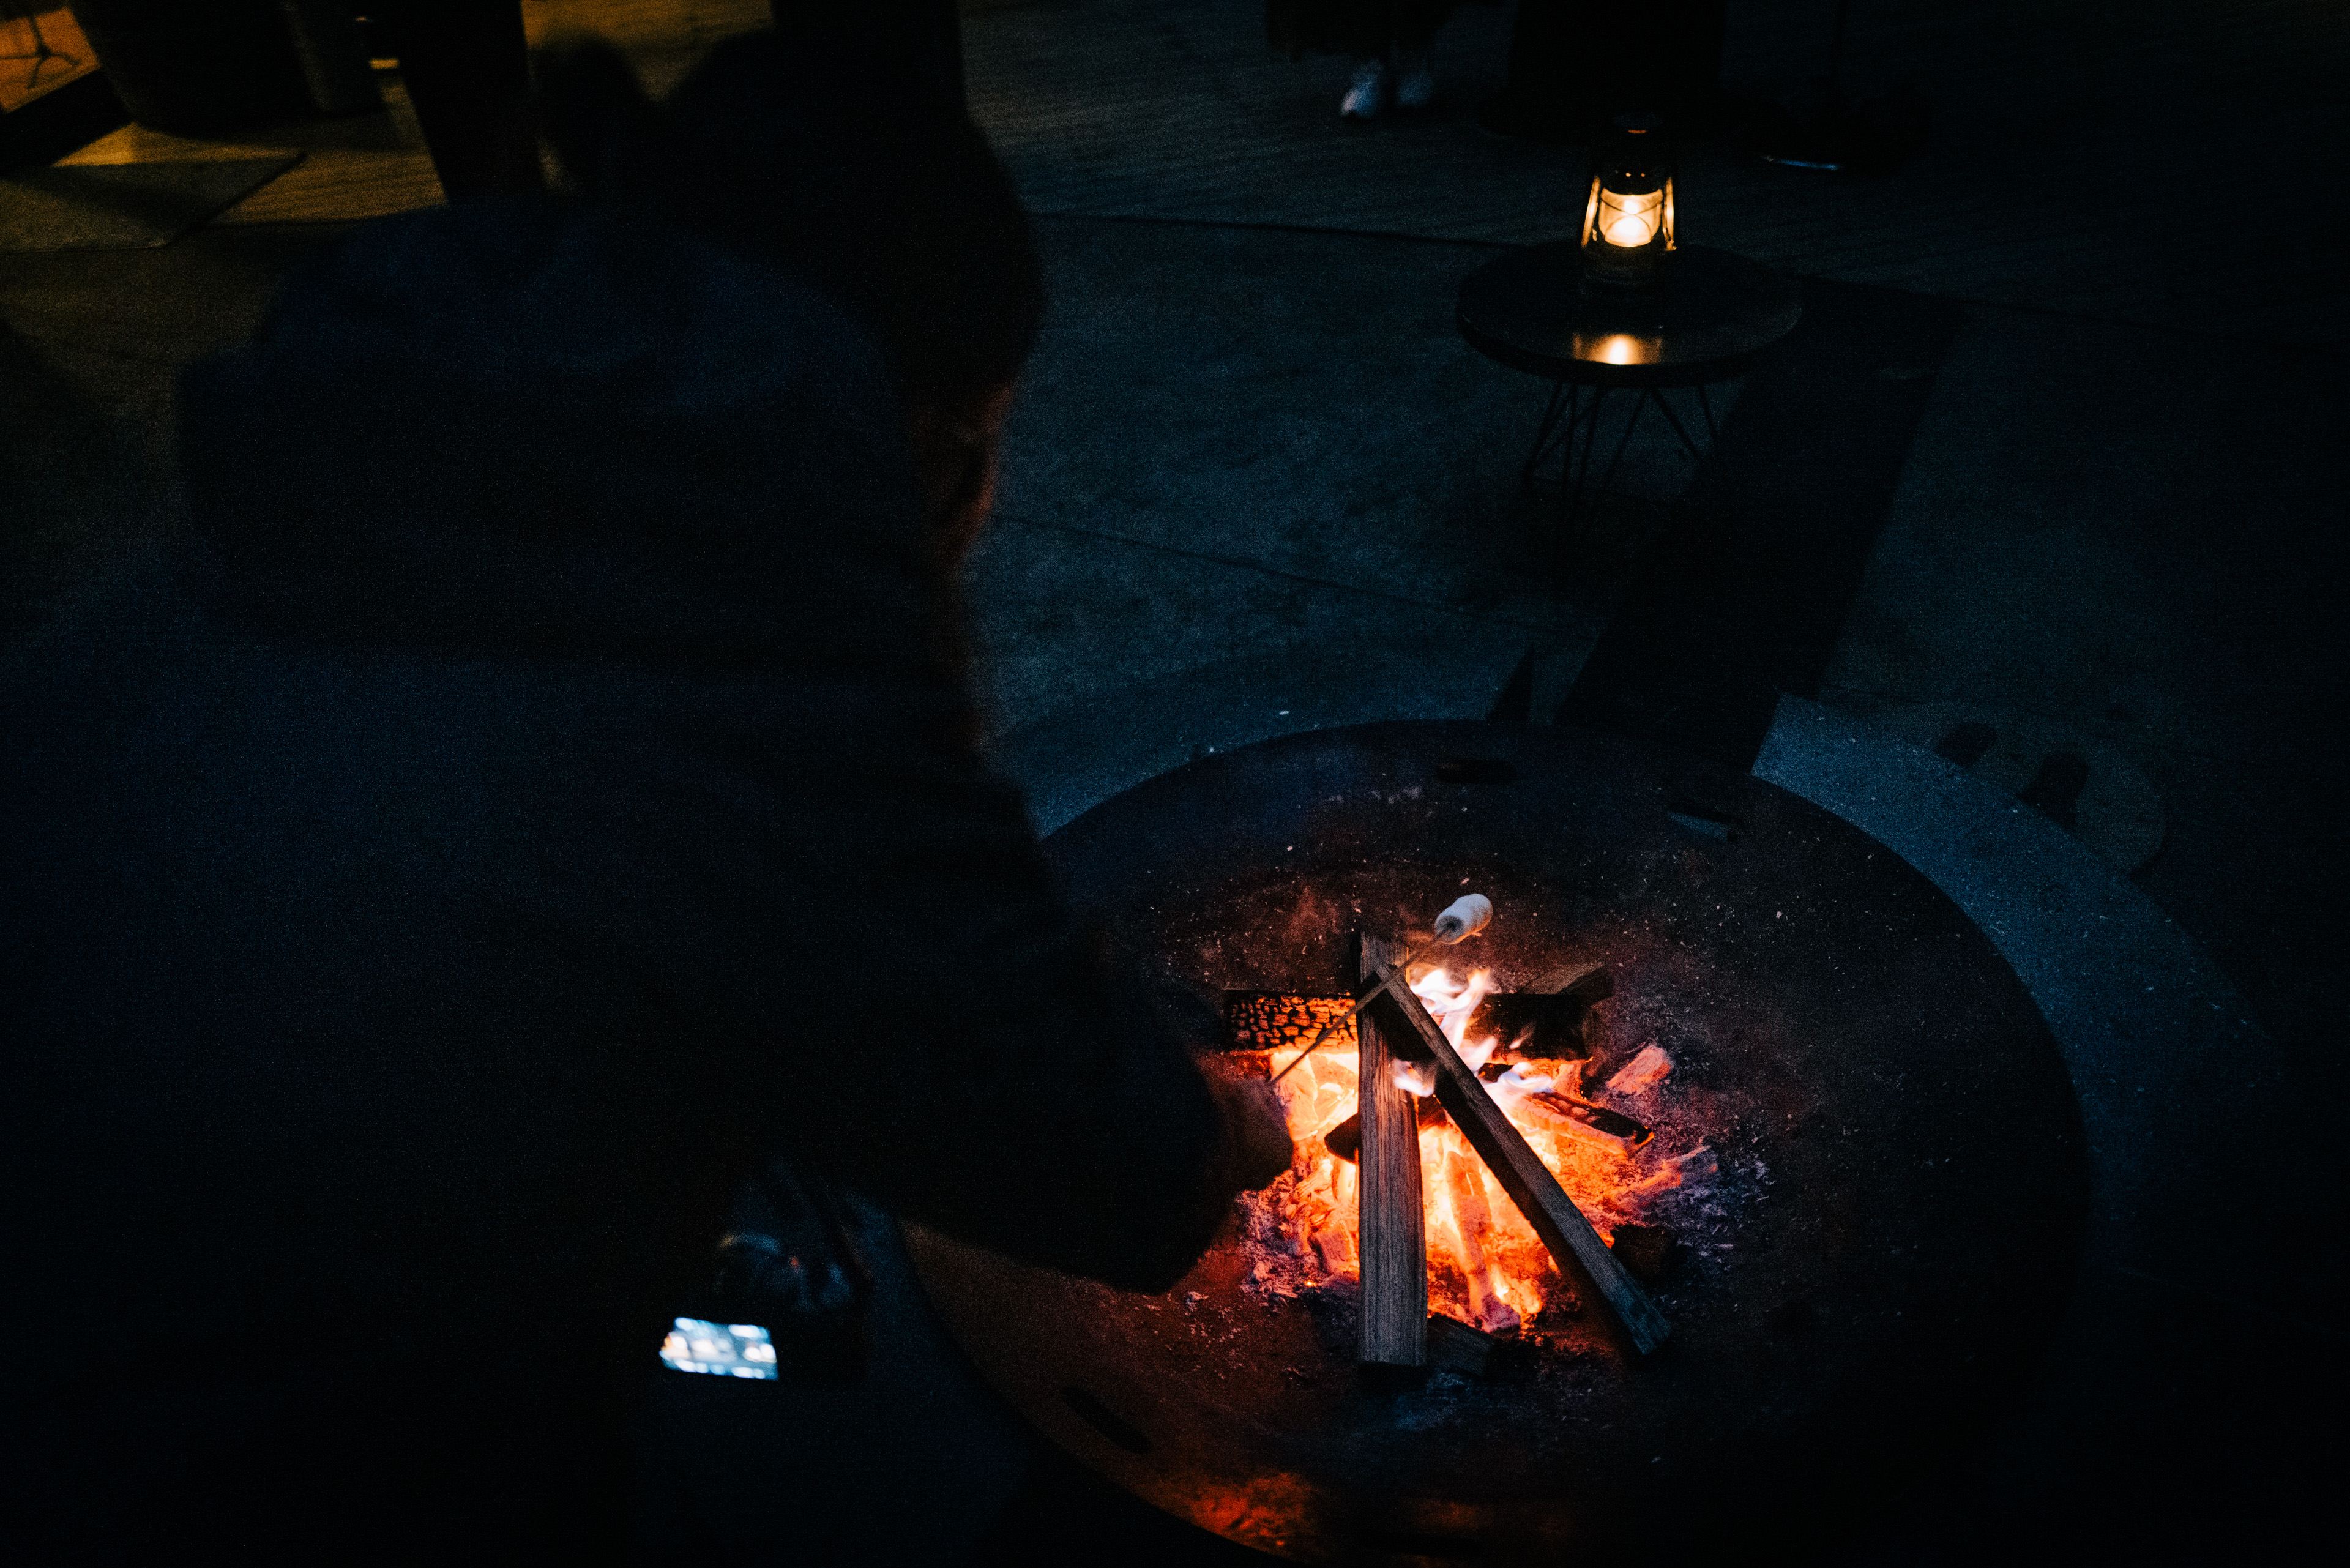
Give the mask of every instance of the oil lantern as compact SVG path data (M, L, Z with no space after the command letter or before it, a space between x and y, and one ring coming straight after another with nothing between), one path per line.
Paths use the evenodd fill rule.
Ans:
M1646 293L1661 286L1664 254L1676 245L1672 173L1660 117L1631 113L1617 117L1593 171L1580 242L1586 283L1596 290Z

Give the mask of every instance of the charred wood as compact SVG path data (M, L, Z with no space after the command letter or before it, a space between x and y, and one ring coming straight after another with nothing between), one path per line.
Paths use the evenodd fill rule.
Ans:
M1553 971L1522 992L1491 995L1469 1024L1469 1037L1491 1036L1500 1041L1507 1053L1526 1057L1569 1059L1586 1058L1603 1043L1604 1033L1592 1007L1614 995L1612 973L1604 966Z
M1484 1331L1446 1314L1433 1314L1429 1317L1426 1334L1428 1365L1476 1379L1492 1379L1503 1372L1511 1360L1506 1354L1515 1342Z
M1679 1235L1668 1229L1640 1224L1626 1224L1617 1228L1610 1249L1635 1278L1648 1285L1660 1284L1671 1277L1682 1261L1683 1250Z
M1352 1163L1358 1161L1362 1136L1362 1118L1359 1111L1333 1127L1322 1136L1325 1145L1336 1158Z
M1615 992L1612 972L1606 965L1567 966L1550 971L1528 986L1526 992L1576 1000L1587 1006L1612 998Z
M1529 992L1489 995L1468 1023L1467 1039L1492 1038L1500 1043L1501 1055L1580 1058L1587 1054L1585 1025L1586 1008L1579 1002Z

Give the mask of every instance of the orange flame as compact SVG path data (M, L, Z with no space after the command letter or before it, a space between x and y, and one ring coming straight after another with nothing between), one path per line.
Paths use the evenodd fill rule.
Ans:
M1422 1185L1431 1304L1493 1333L1511 1333L1536 1317L1561 1279L1548 1251L1456 1126L1447 1119L1421 1129ZM1324 1139L1358 1110L1357 1056L1352 1042L1326 1042L1277 1086L1300 1157L1289 1176L1248 1200L1263 1222L1251 1227L1252 1235L1273 1237L1302 1263L1302 1282L1310 1288L1358 1278L1359 1241L1355 1165L1332 1154ZM1559 1121L1529 1103L1525 1094L1552 1085L1520 1067L1489 1088L1527 1143L1606 1241L1623 1224L1637 1222L1651 1201L1714 1167L1704 1146L1678 1158L1651 1162L1559 1132ZM1490 973L1478 971L1463 984L1437 969L1413 983L1444 1033L1472 1067L1483 1065L1497 1047L1494 1040L1463 1041L1471 1016L1492 987ZM1274 1272L1261 1260L1253 1277L1266 1282Z

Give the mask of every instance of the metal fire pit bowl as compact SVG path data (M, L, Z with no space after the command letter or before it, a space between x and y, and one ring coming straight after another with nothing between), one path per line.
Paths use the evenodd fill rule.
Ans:
M2021 983L1959 909L1905 862L1847 824L1782 789L1680 754L1571 730L1469 723L1396 723L1288 737L1190 764L1103 804L1049 839L1075 896L1173 973L1212 990L1338 991L1358 926L1409 940L1464 889L1491 895L1496 920L1456 953L1513 991L1569 962L1608 963L1617 992L1601 1009L1614 1057L1654 1039L1679 1064L1642 1112L1658 1130L1648 1161L1708 1142L1722 1164L1714 1191L1661 1217L1687 1243L1679 1266L1653 1289L1675 1333L1646 1360L1626 1348L1586 1286L1580 1312L1492 1383L1442 1372L1401 1389L1357 1376L1353 1304L1336 1292L1282 1300L1243 1285L1241 1241L1229 1234L1166 1296L1124 1293L917 1234L917 1266L950 1330L996 1387L1071 1453L1135 1495L1236 1542L1304 1562L1601 1562L1632 1550L1660 1562L1709 1547L1797 1554L1826 1542L1977 1429L2011 1395L2065 1307L2083 1236L2088 1179L2076 1106L2056 1046Z

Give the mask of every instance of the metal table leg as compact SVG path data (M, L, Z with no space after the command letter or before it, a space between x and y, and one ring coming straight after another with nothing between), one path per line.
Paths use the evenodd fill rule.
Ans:
M1539 483L1555 483L1561 486L1549 545L1554 576L1562 578L1569 552L1581 543L1614 479L1645 409L1653 403L1690 456L1693 472L1701 469L1718 432L1706 386L1695 387L1706 440L1701 445L1682 416L1672 408L1662 389L1590 388L1573 380L1552 382L1534 441L1522 466L1522 484L1530 489ZM1590 472L1601 440L1600 422L1603 410L1617 391L1631 391L1632 408L1595 485ZM1555 454L1558 460L1555 476L1543 471Z

